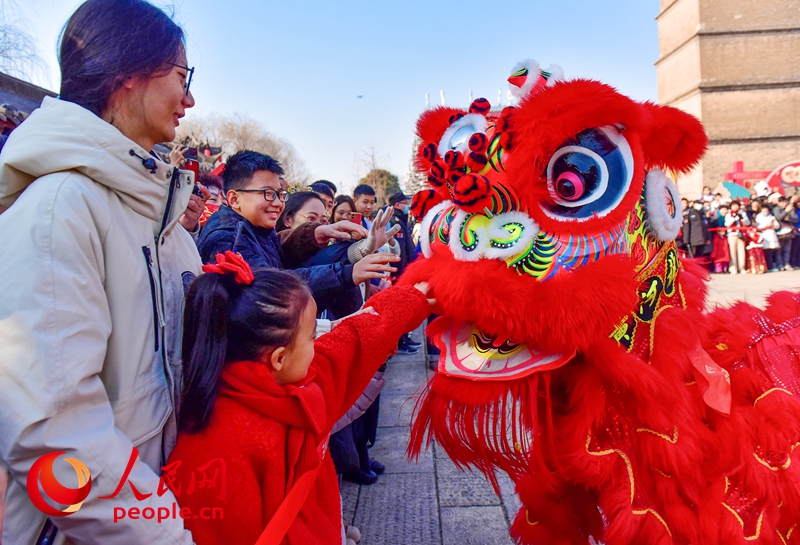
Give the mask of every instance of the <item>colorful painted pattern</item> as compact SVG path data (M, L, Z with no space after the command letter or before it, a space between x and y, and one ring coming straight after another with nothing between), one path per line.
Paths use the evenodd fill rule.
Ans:
M556 235L549 233L540 233L525 252L508 260L506 262L520 274L528 274L539 280L547 280L562 271L569 272L594 262L606 255L623 254L628 253L627 241L624 236L625 224L615 227L611 232L592 235Z

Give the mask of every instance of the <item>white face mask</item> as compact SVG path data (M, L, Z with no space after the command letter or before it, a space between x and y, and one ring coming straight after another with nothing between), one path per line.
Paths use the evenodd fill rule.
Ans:
M703 209L703 205L699 203L697 203L694 205L694 209L698 211L704 210Z

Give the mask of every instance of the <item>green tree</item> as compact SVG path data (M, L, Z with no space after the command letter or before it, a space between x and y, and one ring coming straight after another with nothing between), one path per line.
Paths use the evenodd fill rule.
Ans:
M386 170L377 168L373 168L364 177L359 180L359 184L365 184L370 186L376 191L376 199L378 206L383 206L388 203L388 199L392 194L403 191L400 186L398 177Z

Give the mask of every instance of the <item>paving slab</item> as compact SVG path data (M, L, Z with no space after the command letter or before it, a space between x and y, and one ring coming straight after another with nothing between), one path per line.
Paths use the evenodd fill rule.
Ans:
M415 396L409 396L405 394L388 394L382 393L380 411L379 426L384 427L406 427L410 426L411 418L416 400Z
M441 507L442 545L514 545L508 534L508 524L503 509L499 507Z
M433 458L430 452L422 452L417 463L408 460L406 456L406 450L409 443L410 431L408 427L385 427L378 430L376 443L370 450L370 456L385 465L387 474L400 473L418 473L425 472L434 473Z
M395 395L402 394L410 397L422 391L427 383L427 370L419 357L415 362L389 362L384 377L386 384L381 394L390 395Z
M435 463L439 495L439 502L441 507L473 506L498 506L502 505L500 497L495 493L494 489L484 476L478 473L458 469L450 459L437 459Z
M381 477L376 484L361 487L358 506L353 524L360 529L362 536L361 545L433 545L441 543L438 508L436 497L435 474L427 473L388 474Z

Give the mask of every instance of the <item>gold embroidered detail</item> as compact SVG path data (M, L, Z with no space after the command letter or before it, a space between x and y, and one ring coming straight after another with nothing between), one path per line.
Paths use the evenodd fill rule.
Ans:
M794 395L789 391L785 389L779 388L773 388L769 390L768 390L762 394L754 401L753 405L755 406L760 400L764 398L770 394L777 392L781 392L791 396Z
M526 507L525 514L526 521L529 525L534 526L539 524L539 521L533 522L530 521L529 516L529 511Z
M727 344L723 343L718 343L716 346L717 350L724 351L730 350Z
M672 444L676 444L678 437L678 431L677 427L674 427L673 436L671 437L665 434L660 433L646 428L640 428L635 431L639 432L643 432L650 433L659 437L667 441Z
M762 509L757 523L756 534L752 536L744 536L745 541L754 541L759 539L765 511ZM732 513L744 530L744 522L737 512L727 504L723 501L722 504L726 509Z
M654 471L660 474L664 477L670 479L673 477L655 468L650 468Z
M767 462L759 457L757 453L752 453L757 461L769 469L773 471L786 470L791 466L792 460L792 455L794 450L799 446L800 446L800 442L799 442L792 446L788 455L785 463L780 466L776 467L772 466Z
M615 453L618 454L625 464L628 473L630 485L630 499L631 511L637 515L643 515L649 512L659 520L665 528L669 535L672 536L670 529L665 520L654 510L649 508L641 510L632 509L635 492L635 485L632 465L627 455L618 449L610 449L602 451L592 451L588 449L591 442L591 430L587 436L585 447L587 453L593 456L604 456ZM677 427L675 431L677 441Z

